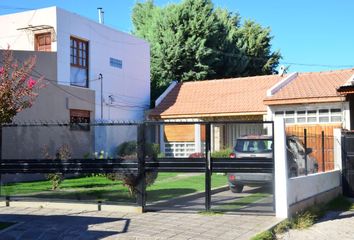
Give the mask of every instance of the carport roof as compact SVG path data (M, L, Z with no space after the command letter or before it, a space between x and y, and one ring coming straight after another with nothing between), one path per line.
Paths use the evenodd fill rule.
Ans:
M237 78L188 82L178 83L167 95L157 107L150 112L149 117L166 118L210 117L225 116L256 115L261 115L266 113L266 105L262 102L266 96L266 91L285 76L275 75L267 75L265 76L245 77Z

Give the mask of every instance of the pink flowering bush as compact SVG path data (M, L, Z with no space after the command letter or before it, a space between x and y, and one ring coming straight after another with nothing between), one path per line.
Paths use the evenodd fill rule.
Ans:
M2 62L0 62L0 123L10 123L16 114L26 108L30 108L38 95L38 90L44 86L42 83L43 77L35 79L30 75L34 69L36 61L36 57L34 56L21 63L14 58L12 52L9 48L3 52Z

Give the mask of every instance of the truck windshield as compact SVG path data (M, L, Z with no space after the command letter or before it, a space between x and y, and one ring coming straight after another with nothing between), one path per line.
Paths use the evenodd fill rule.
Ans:
M236 152L255 153L268 153L272 152L272 141L267 139L238 139L236 144L235 149Z

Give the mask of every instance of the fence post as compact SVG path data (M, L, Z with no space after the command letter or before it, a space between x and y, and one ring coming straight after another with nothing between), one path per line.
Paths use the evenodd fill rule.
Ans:
M137 203L141 206L142 210L142 212L145 212L146 200L146 194L145 171L145 144L146 146L145 139L145 124L143 123L138 125L138 129L137 134L138 134L137 139L137 145L138 165L138 174L139 180L137 188L138 189L137 196Z
M322 172L325 172L325 160L324 153L325 155L324 147L325 143L324 145L324 131L321 132L322 146Z
M307 129L304 129L304 140L305 156L305 175L307 175Z
M205 164L206 162L205 171L205 207L206 211L209 211L211 207L211 160L211 127L210 123L206 123L205 125L206 129L205 134Z

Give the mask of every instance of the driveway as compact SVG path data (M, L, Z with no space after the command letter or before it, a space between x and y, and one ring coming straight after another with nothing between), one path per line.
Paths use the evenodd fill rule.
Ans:
M82 212L75 210L62 210L39 208L26 208L0 207L0 217L1 221L17 222L19 223L1 232L0 233L0 240L21 239L50 240L53 239L73 239L77 240L100 239L172 239L202 239L206 240L211 239L247 239L277 223L280 220L273 216L261 215L262 216L229 214L205 215L196 213L178 212L150 212L142 214L121 213L98 211L86 211Z
M212 192L211 201L211 209L217 211L226 211L231 214L232 213L245 215L245 214L268 215L275 215L273 207L273 196L270 189L267 187L253 187L245 186L243 193L232 193L227 187L219 188ZM203 191L202 193L192 194L185 196L163 201L152 203L148 203L147 209L151 211L168 212L199 212L205 210L205 195ZM254 201L246 202L242 200L246 197L255 196L255 194L266 194L265 197L256 198Z

